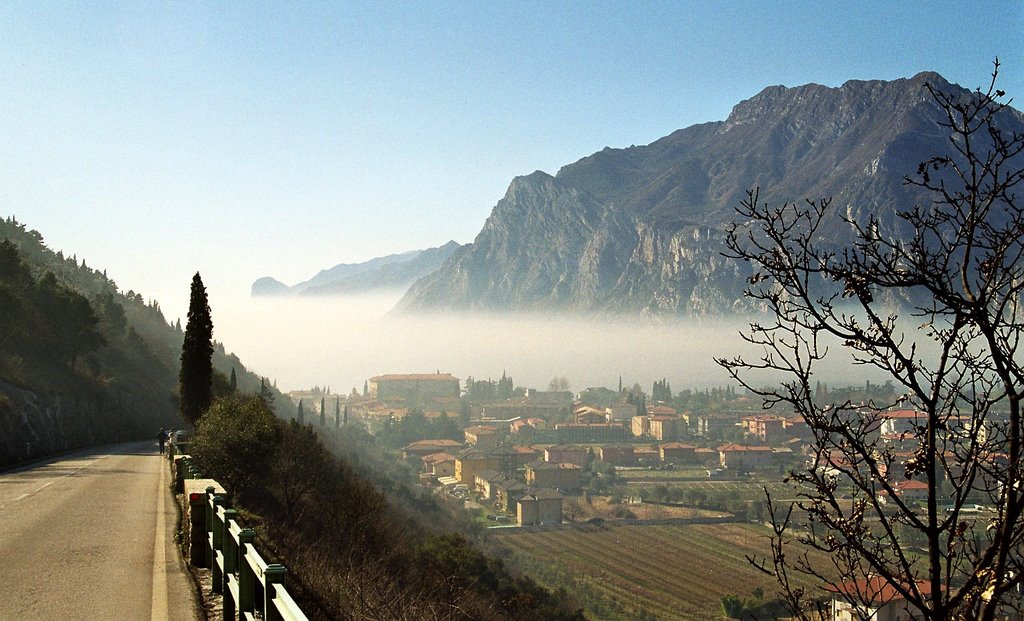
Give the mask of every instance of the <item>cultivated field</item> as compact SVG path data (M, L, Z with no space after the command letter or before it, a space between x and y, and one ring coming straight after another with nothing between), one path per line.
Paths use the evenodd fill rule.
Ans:
M691 525L607 525L561 529L509 529L493 533L492 538L514 555L524 557L524 564L539 581L577 593L588 608L588 615L596 619L719 619L722 615L720 599L723 595L734 594L748 597L756 587L763 588L766 599L775 596L775 581L749 565L744 555L755 554L762 556L768 552L767 529L762 526L746 524Z

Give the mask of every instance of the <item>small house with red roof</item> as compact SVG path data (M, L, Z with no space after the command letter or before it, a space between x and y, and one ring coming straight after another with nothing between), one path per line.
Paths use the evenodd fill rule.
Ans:
M545 487L558 488L564 490L573 490L582 488L582 468L578 465L567 463L551 463L539 460L525 465L525 479L527 484L533 487Z
M720 466L727 468L756 468L768 466L773 464L773 451L771 447L757 446L751 446L729 443L718 447Z
M580 446L565 444L561 444L548 447L544 451L544 461L552 463L563 463L574 464L582 468L586 466L588 459L588 449Z
M434 453L422 457L422 461L424 465L424 469L436 477L452 477L455 473L455 457L448 453L442 452L440 453Z
M453 453L463 448L463 444L455 440L447 439L427 439L413 442L403 447L403 458L407 459L410 457L423 457L431 454L444 452Z
M479 425L477 426L467 427L464 431L465 438L468 445L480 448L488 448L496 446L499 441L499 436L497 428L489 425Z
M916 609L910 606L904 594L910 592L911 585L898 586L879 575L868 578L846 581L828 588L834 593L832 600L832 621L857 621L861 619L870 619L874 621L911 621L922 617L916 616ZM918 581L915 588L922 597L927 597L931 592L930 584L926 581Z
M691 464L696 463L696 456L695 452L696 448L694 445L680 442L667 442L659 446L661 463L686 464Z
M516 520L518 525L523 526L546 524L560 524L562 520L562 506L563 498L561 494L555 490L548 488L543 488L528 493L519 498L517 502Z
M634 453L634 447L628 444L605 445L597 449L597 457L604 462L616 466L636 466L636 457Z

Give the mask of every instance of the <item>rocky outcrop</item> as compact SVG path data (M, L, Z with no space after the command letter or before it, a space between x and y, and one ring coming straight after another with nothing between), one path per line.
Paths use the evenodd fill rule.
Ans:
M135 410L116 403L105 403L102 396L79 393L74 397L59 393L48 394L21 388L0 380L0 467L6 466L78 448L133 439L156 437L156 430L165 422L157 416L146 416L147 410Z
M897 226L896 212L925 199L903 184L903 176L915 172L919 161L949 150L937 123L939 110L924 86L926 82L946 91L958 89L934 73L922 73L912 78L892 81L850 81L837 89L811 84L791 89L776 85L737 105L726 120L688 127L646 146L604 150L562 168L555 177L541 172L514 179L472 244L452 256L441 269L417 281L398 305L400 310L568 310L581 312L701 315L750 310L742 294L747 267L722 256L724 235L748 189L760 188L760 199L772 205L831 196L836 213L822 230L823 242L839 240L849 231L841 216L863 219L869 214L879 215L885 227ZM1010 120L1024 128L1015 110Z

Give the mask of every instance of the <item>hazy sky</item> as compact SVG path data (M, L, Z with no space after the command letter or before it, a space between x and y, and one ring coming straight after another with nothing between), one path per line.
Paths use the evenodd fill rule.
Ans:
M646 144L683 126L726 118L732 106L769 85L840 84L848 79L899 78L930 69L971 88L982 85L997 54L1004 63L1002 88L1024 102L1024 15L1022 2L814 2L355 2L303 3L0 2L0 216L14 215L42 233L50 245L105 269L123 287L160 300L169 319L184 315L191 274L201 270L212 297L246 295L253 279L270 274L291 285L337 263L358 261L393 252L472 240L513 177L539 169L550 172L604 147Z

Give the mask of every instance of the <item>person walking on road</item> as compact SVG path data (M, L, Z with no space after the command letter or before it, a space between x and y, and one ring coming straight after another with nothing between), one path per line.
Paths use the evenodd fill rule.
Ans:
M168 435L164 428L161 428L158 434L158 438L160 450L160 454L165 454L165 445L168 439Z

